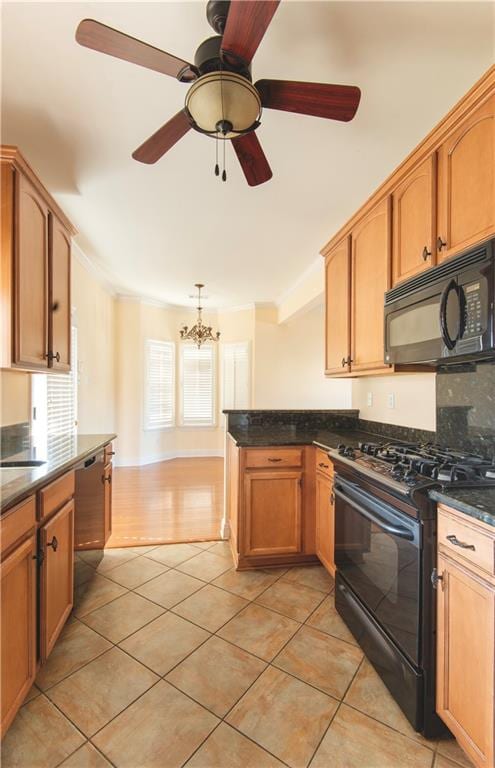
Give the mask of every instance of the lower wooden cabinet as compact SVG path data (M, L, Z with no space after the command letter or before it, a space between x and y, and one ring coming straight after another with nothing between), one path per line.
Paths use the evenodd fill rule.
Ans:
M315 450L313 446L260 448L239 448L231 437L227 435L226 456L226 509L231 545L236 565L240 569L318 562L315 553Z
M302 553L301 499L302 471L278 470L273 472L265 471L246 473L244 481L245 492L244 515L244 552L246 556L263 556Z
M333 478L327 476L317 470L316 475L316 527L315 531L316 537L316 554L329 573L333 576L335 575L334 550L334 511Z
M494 746L495 687L494 683L495 665L495 581L493 577L495 534L493 530L491 545L492 554L491 565L492 574L483 574L484 565L476 536L488 537L491 532L483 530L478 534L477 525L465 524L460 518L445 510L439 510L439 551L437 561L438 580L437 591L437 712L477 768L493 768L495 759ZM449 534L448 547L444 545L442 530L450 531L449 519L456 533ZM465 552L475 558L480 553L480 564L469 562L464 556Z
M6 732L34 681L36 673L36 602L37 596L36 573L36 536L34 532L30 537L17 547L2 562L0 566L1 594L1 736Z
M74 502L71 498L40 530L40 550L42 557L40 577L40 659L42 663L47 659L72 609L73 603L74 538Z
M103 485L105 486L104 495L104 517L103 515L105 530L105 544L106 544L112 532L112 464L107 464L103 471Z

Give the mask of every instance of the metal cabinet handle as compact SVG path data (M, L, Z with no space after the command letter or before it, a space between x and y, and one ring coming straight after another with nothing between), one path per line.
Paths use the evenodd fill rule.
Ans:
M346 359L347 358L343 357L341 362L341 366L344 367L346 364Z
M444 587L444 578L443 573L440 575L437 570L438 569L434 568L431 575L431 582L432 584L434 589L438 589L438 584L440 581L442 588L443 591Z
M269 456L268 461L274 463L280 462L283 460L280 458L274 458L270 457Z
M350 355L349 355L346 361L347 364L349 365L354 362Z
M45 354L45 358L46 358L50 361L55 360L58 364L60 361L60 353L58 352L54 353L50 351L49 352Z
M54 551L56 551L58 547L58 541L55 535L52 539L50 542L47 542L47 547L52 547Z
M330 495L330 501L333 506L335 502L335 496L333 490Z
M430 256L431 256L431 252L428 250L427 246L425 246L422 253L422 257L424 261L427 261Z
M101 479L101 480L103 484L106 482L111 483L111 475L105 476L104 474Z
M441 237L442 236L438 236L437 241L437 249L438 251L442 251L443 248L447 246L447 245L446 241L443 241Z
M476 549L474 545L463 542L457 539L456 535L452 534L446 536L446 539L452 543L454 545L464 549L468 549L474 551Z
M329 467L329 465L323 462L320 462L318 466L323 468L328 469Z

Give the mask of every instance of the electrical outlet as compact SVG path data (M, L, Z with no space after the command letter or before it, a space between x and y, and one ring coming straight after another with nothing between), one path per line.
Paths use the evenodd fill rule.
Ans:
M367 395L367 405L368 407L372 407L373 403L373 394L372 392L368 392Z
M387 402L388 408L393 409L395 408L395 394L393 393L389 393L387 397Z

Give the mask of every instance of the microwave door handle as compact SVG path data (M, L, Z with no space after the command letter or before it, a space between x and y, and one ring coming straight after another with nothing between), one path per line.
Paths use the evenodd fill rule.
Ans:
M406 528L404 527L392 525L363 507L354 500L350 498L337 487L335 487L334 490L335 495L353 507L362 515L385 531L397 537L409 540L414 540L414 533Z
M457 284L455 280L451 279L443 291L440 302L440 326L442 339L448 350L453 350L460 335L462 335L462 315L463 315L461 295ZM456 339L452 339L449 332L447 321L447 304L449 295L452 290L456 291L461 307L461 316L459 326L460 331ZM464 296L463 291L462 296Z

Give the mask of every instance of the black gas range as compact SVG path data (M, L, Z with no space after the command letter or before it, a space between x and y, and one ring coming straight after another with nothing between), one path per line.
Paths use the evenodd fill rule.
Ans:
M433 443L371 442L360 442L357 449L341 444L330 452L332 459L355 466L364 474L384 484L394 492L414 498L417 494L435 486L445 488L474 487L495 487L495 459L490 461L481 456L442 446Z
M415 729L432 738L446 730L435 711L436 605L433 574L436 563L436 503L429 498L428 491L434 487L484 486L495 485L495 466L482 457L432 444L362 442L356 447L340 445L328 453L334 464L336 596L337 610Z

